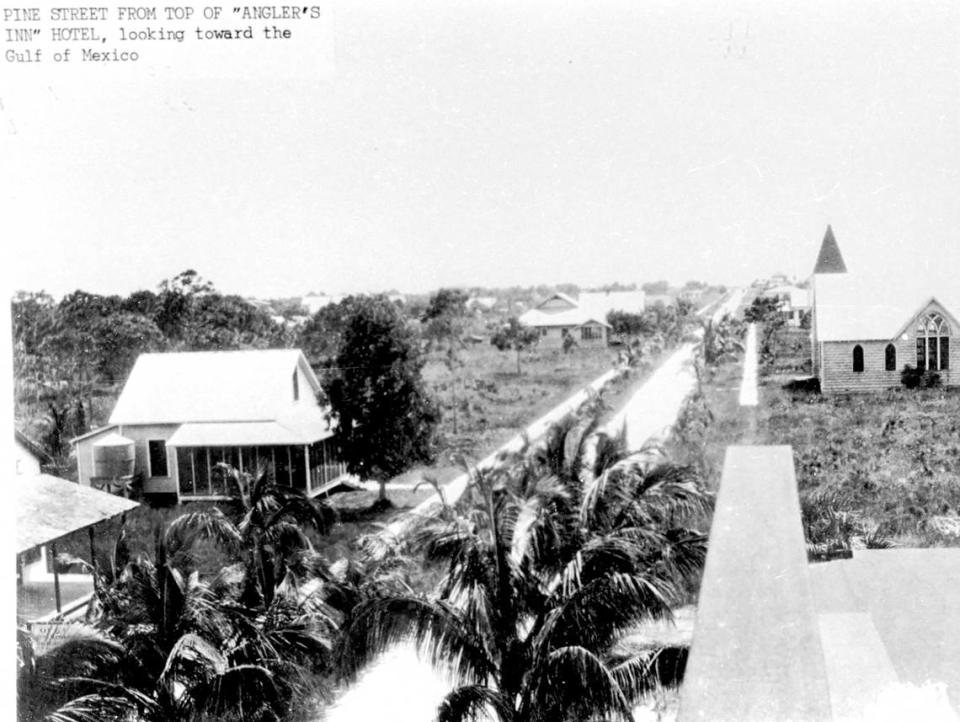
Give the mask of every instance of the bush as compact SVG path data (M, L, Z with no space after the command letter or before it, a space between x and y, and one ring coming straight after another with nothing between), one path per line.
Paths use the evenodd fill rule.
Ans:
M905 365L901 373L901 382L904 387L909 389L926 388L935 388L940 386L941 382L940 374L932 370L927 370L913 367L909 365Z
M792 393L800 393L817 394L821 393L820 382L819 378L815 377L794 379L783 385L784 389Z

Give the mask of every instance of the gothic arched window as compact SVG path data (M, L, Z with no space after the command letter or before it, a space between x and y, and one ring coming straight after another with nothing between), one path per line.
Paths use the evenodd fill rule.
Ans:
M897 367L896 349L895 345L891 343L886 346L885 351L885 371L895 371Z
M949 369L949 347L950 327L942 316L937 313L931 313L924 316L919 320L916 332L917 354L917 369L944 370Z
M853 368L854 372L864 372L864 355L862 346L856 345L853 350L852 358Z

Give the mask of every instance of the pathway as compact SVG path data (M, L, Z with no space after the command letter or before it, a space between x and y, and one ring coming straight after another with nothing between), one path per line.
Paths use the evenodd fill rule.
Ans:
M606 433L615 434L625 426L627 438L627 448L633 451L640 450L647 442L662 441L666 438L680 411L684 401L695 389L697 380L694 362L697 343L685 343L666 360L637 391L619 412L605 426Z
M745 349L743 376L738 403L742 406L757 406L758 402L757 376L758 370L756 324L752 323L748 326Z

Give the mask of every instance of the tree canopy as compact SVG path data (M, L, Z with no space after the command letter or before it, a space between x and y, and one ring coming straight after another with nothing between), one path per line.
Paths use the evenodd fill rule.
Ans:
M517 374L521 373L520 357L522 351L532 347L539 339L539 334L536 329L521 324L517 317L511 317L506 324L498 329L491 337L491 342L499 351L516 350Z
M345 627L340 649L341 668L351 677L399 638L412 638L436 668L452 673L455 685L440 704L436 719L447 722L477 719L481 712L500 722L603 719L632 720L631 708L639 695L657 684L675 684L682 672L686 651L679 648L652 649L635 655L615 653L617 639L640 621L670 617L670 606L684 598L703 564L706 537L695 528L709 501L692 469L663 463L656 451L627 455L618 440L600 437L595 455L586 453L596 422L567 419L525 458L496 472L475 473L468 491L455 508L447 507L439 518L425 520L412 539L428 560L444 564L447 571L436 598L407 594L387 594L361 602Z
M426 390L421 374L424 363L415 334L409 328L400 310L384 296L356 296L342 302L342 332L335 356L324 371L324 384L334 416L338 419L343 458L350 472L381 481L381 498L385 498L385 482L415 464L429 462L433 457L435 432L439 417L438 409Z

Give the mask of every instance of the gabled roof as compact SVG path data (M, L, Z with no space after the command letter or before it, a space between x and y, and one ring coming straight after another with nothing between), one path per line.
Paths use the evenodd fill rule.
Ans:
M577 301L567 294L560 292L555 292L536 305L535 309L540 309L545 305L551 301L558 299L569 305L572 308L576 308L578 305Z
M603 316L595 316L577 307L563 311L546 313L537 309L533 309L522 314L517 321L524 325L534 327L578 327L590 323L595 323L603 326L610 327Z
M292 375L298 367L310 388L299 388L300 404L316 406L315 395L320 389L320 384L300 350L293 349L279 350L261 350L142 354L137 360L110 418L109 424L172 424L194 422L257 421L274 420L293 407Z
M813 273L816 274L825 274L846 273L847 270L838 245L833 233L832 227L828 225L818 254Z
M954 333L960 333L960 325L956 321L956 310L960 308L960 291L949 278L938 283L931 278L921 279L921 283L908 284L905 278L862 278L853 274L835 274L817 277L815 290L817 340L823 341L893 340L909 329L919 315L932 305L946 314ZM936 294L931 297L930 290Z

